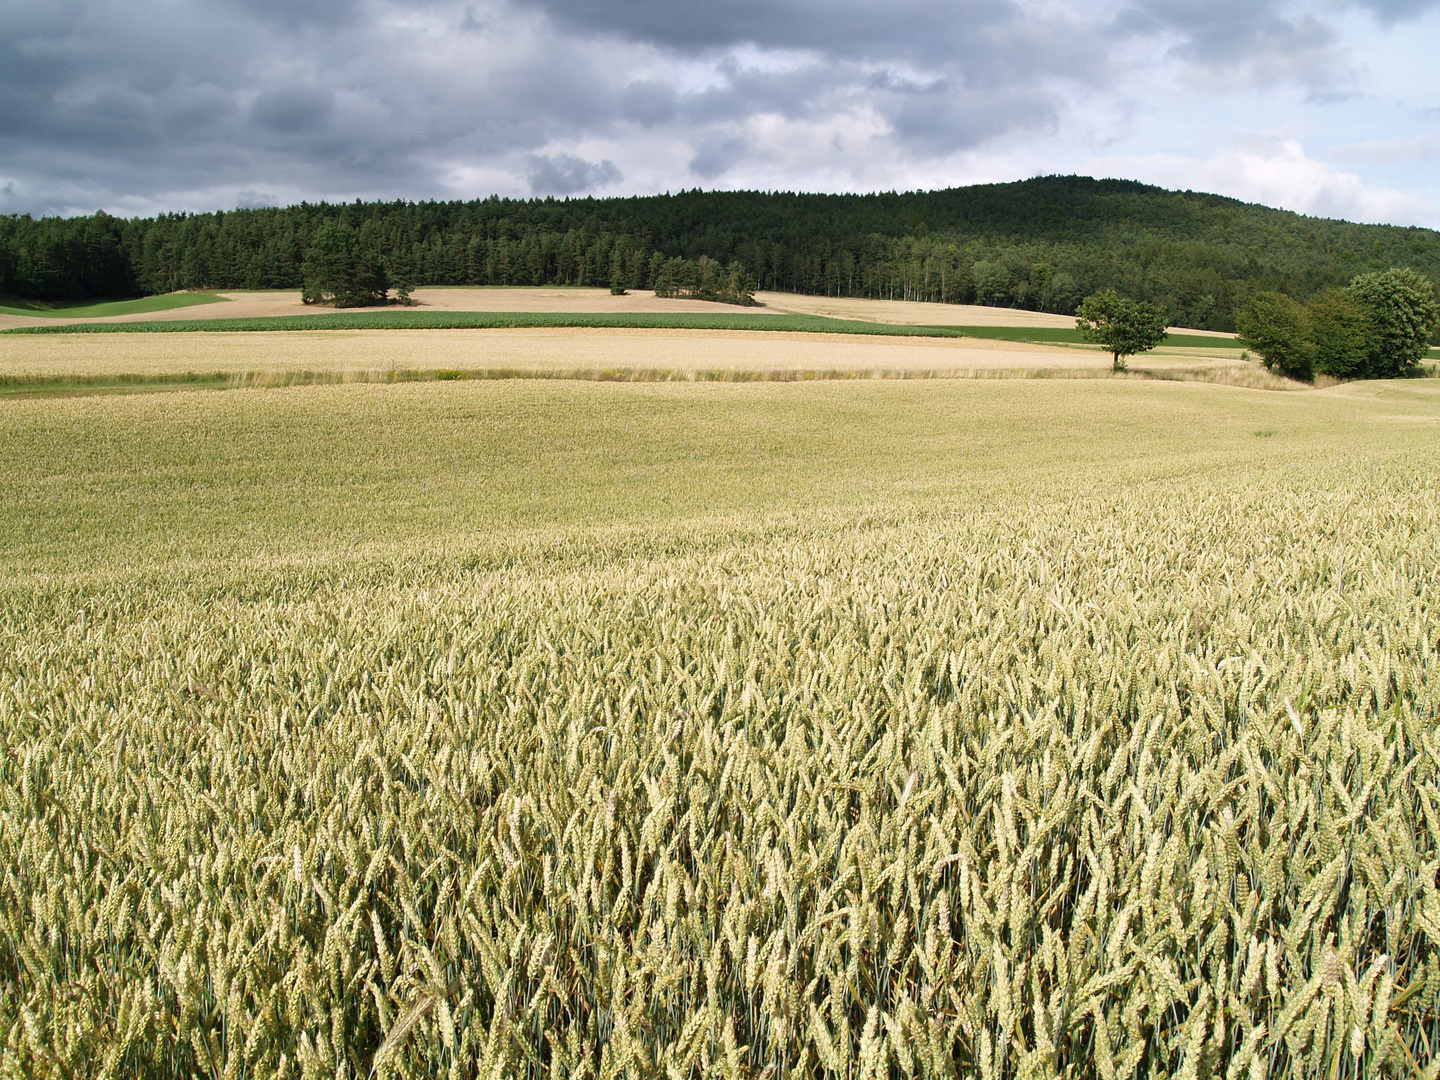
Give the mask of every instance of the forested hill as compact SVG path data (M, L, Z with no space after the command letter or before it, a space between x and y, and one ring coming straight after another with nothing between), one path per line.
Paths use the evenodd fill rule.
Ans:
M1069 313L1082 297L1107 286L1163 306L1178 325L1231 330L1234 310L1255 289L1278 289L1303 299L1367 270L1406 265L1440 280L1440 233L1428 229L1365 225L1313 218L1209 194L1175 192L1127 181L1045 176L1021 182L924 192L853 195L683 191L672 195L603 199L317 204L141 219L0 217L0 294L39 299L109 297L205 288L298 288L309 241L324 223L342 221L384 257L392 278L415 284L608 284L619 275L632 287L648 287L665 258L740 260L764 289L821 294L997 304Z

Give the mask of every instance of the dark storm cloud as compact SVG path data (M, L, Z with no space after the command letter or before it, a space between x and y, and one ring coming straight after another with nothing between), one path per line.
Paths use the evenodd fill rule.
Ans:
M711 181L718 179L745 159L752 147L752 142L742 136L734 135L727 136L709 137L702 141L688 163L688 170L702 180Z
M1335 53L1340 38L1334 27L1279 0L1143 0L1121 13L1116 25L1129 33L1170 35L1178 40L1170 52L1178 58L1213 69L1228 70L1247 69L1262 82L1296 78L1314 87L1350 77Z
M288 27L294 27L308 24L327 27L344 26L363 16L361 0L220 0L220 5L243 16L256 17Z
M335 107L335 94L327 88L298 86L281 88L260 93L251 104L251 114L256 123L273 131L289 134L310 130L323 125Z
M613 35L690 52L701 52L743 44L757 44L768 48L809 49L833 56L851 58L908 56L940 60L968 53L967 43L996 27L1024 22L1018 6L1005 0L963 0L944 4L926 0L896 0L882 5L869 0L737 0L725 3L684 3L662 0L519 0L517 5L543 11L559 24L587 34Z
M619 96L621 115L626 119L646 127L650 127L670 122L678 111L678 96L674 87L664 83L651 80L637 80L624 87Z
M1440 0L1355 0L1355 6L1369 11L1385 24L1389 24L1420 16L1427 11L1440 8Z
M946 81L925 87L901 88L890 92L886 99L886 111L897 134L905 144L942 154L957 147L972 146L1017 127L1038 128L1054 124L1056 117L1055 102L1043 92L1017 87L990 93L965 93Z
M254 190L294 192L296 197L451 195L441 176L446 161L491 159L539 148L612 118L614 93L599 80L594 64L564 41L514 47L473 59L464 49L484 49L485 11L466 6L330 0L300 4L230 0L171 0L170 9L139 20L122 0L17 5L0 16L0 190L0 211L60 212L178 197L185 201L214 198L223 206ZM418 29L395 22L418 15L430 19ZM478 34L458 35L466 19Z
M532 193L538 195L570 195L602 188L620 181L624 177L614 162L607 159L595 164L573 155L562 154L550 156L533 155L528 158L526 174Z
M131 0L9 0L0 11L0 211L222 205L248 199L485 195L497 184L508 193L572 194L613 185L635 169L622 153L635 139L668 146L674 182L720 180L750 164L783 159L786 136L760 137L758 125L861 126L862 137L815 136L817 147L833 146L838 171L867 169L876 161L927 161L1016 133L1052 130L1074 103L1116 85L1123 70L1117 51L1154 38L1190 65L1268 70L1275 79L1299 79L1315 92L1333 88L1337 40L1327 22L1277 1L1204 3L1199 0L1135 0L1116 17L1113 0L1010 0L828 0L736 0L725 5L634 0L156 0L140 19ZM1440 0L1353 0L1384 22L1419 14ZM573 147L598 144L607 149L576 157Z

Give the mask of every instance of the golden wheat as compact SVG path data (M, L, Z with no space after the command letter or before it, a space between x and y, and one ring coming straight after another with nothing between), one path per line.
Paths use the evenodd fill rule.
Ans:
M1384 451L1345 462L1060 493L1021 480L975 504L870 519L826 510L695 540L669 525L600 553L549 546L476 566L430 551L372 562L142 574L33 573L0 589L0 1074L11 1077L400 1077L1437 1076L1440 1002L1440 502L1433 454Z

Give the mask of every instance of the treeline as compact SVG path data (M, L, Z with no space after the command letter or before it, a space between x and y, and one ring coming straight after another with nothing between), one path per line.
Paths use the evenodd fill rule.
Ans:
M743 264L757 288L825 295L981 303L1071 313L1083 297L1107 288L1162 308L1177 325L1233 330L1236 314L1257 291L1277 291L1304 301L1368 271L1403 265L1440 279L1440 233L1428 229L1362 225L1307 217L1208 194L1173 192L1128 181L1048 176L1022 182L925 192L854 195L684 191L669 195L611 199L316 204L123 220L100 214L85 218L0 217L0 294L51 300L122 296L205 288L301 288L306 253L327 224L353 230L361 244L382 254L392 278L420 285L580 285L654 288L671 259Z

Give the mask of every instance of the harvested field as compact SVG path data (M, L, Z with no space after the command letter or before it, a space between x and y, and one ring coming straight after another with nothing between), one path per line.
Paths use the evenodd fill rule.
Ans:
M435 287L415 289L413 297L419 310L458 311L597 312L657 312L732 313L740 309L730 305L699 301L658 299L649 291L637 291L625 296L612 296L607 289L538 287ZM218 318L253 318L309 314L333 309L304 306L297 290L218 292L227 302L222 306L189 307L99 319L93 318L34 317L15 314L0 314L0 329L39 325L57 325L69 322L126 322ZM381 311L404 310L394 307L345 309L349 311ZM765 308L742 309L763 312Z
M1074 329L1076 324L1073 316L1011 308L841 297L819 297L785 293L759 292L755 297L768 308L779 312L820 315L829 317L914 325L1029 327L1040 329ZM1211 331L1171 328L1182 334L1230 338L1234 335Z
M415 290L417 310L444 311L644 313L791 313L904 325L999 327L1074 330L1074 317L1006 308L845 298L828 298L764 292L756 295L762 306L748 309L700 301L657 299L651 292L640 290L621 297L612 296L607 289L539 287L434 287ZM180 293L186 306L165 309L158 305L175 302L181 297L163 297L131 303L134 313L101 317L32 316L0 310L0 329L91 322L187 321L218 318L243 319L312 314L318 309L302 305L297 290L268 291L219 293L223 306ZM1207 331L1181 330L1187 336L1232 337ZM353 311L394 311L390 308L346 309Z
M27 381L114 376L243 375L266 376L301 372L362 378L389 371L437 371L533 374L582 377L710 373L847 373L860 377L1108 377L1109 356L1089 349L970 339L888 337L735 331L592 329L518 329L514 330L340 331L297 331L285 333L19 335L0 338L0 389ZM1195 379L1292 390L1300 386L1271 376L1256 364L1241 362L1233 351L1201 356L1180 350L1136 359L1131 367L1138 376Z

